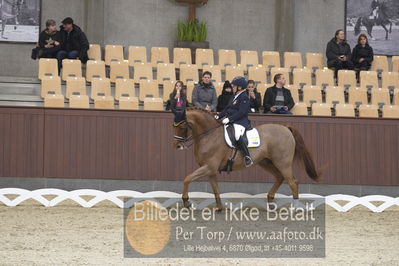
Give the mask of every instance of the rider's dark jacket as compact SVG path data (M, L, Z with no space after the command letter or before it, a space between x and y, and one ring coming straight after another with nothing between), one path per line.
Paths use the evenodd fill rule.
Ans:
M232 97L231 98L228 105L226 107L219 115L220 118L224 117L228 117L229 121L233 123L238 124L248 129L250 128L250 122L248 118L248 113L250 110L250 102L249 97L247 91L242 91L238 96Z

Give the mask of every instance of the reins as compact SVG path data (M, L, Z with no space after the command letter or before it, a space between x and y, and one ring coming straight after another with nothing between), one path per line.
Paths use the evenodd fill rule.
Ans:
M223 125L223 124L218 121L217 120L218 124L216 126L211 128L195 137L192 135L188 136L190 137L185 138L178 136L174 136L174 138L178 140L187 148L188 148L193 145L194 142L192 142L188 144L185 143L187 143L194 140L195 138L200 139L206 136L216 129ZM191 128L187 122L185 121L186 122L186 126L191 129Z

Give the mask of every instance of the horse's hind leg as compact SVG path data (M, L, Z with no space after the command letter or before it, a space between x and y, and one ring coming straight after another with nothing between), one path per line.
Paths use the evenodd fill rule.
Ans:
M190 183L199 178L204 177L210 176L213 173L207 165L204 165L196 170L185 178L183 182L183 190L182 197L183 203L186 208L190 207L189 198L188 194L189 188Z
M216 206L216 211L220 212L223 209L221 200L220 195L220 191L219 186L217 182L216 175L213 175L209 177L209 180L213 190L215 196Z
M263 169L271 173L276 179L275 183L269 191L267 195L268 204L269 203L273 203L275 195L277 191L283 182L284 180L284 178L280 172L269 159L263 159L259 164Z
M285 160L283 161L279 161L275 163L276 168L280 171L285 180L286 180L292 191L292 195L294 200L294 205L297 205L299 197L298 184L297 180L294 178L292 170L292 159L290 162Z

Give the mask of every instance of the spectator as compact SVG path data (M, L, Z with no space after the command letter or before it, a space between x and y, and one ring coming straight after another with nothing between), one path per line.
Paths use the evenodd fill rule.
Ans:
M292 114L290 111L295 104L290 92L288 89L284 88L284 86L286 83L286 78L281 74L276 74L273 79L275 84L274 86L267 89L265 94L263 103L264 107L264 113L279 114Z
M59 64L60 68L62 64L62 60L66 58L73 59L81 59L82 63L86 63L88 59L87 52L89 48L89 43L87 38L85 34L81 29L81 28L74 24L73 19L67 16L62 22L61 30L62 50L57 53L57 57Z
M327 63L329 68L334 67L336 72L341 69L349 69L351 70L355 68L351 60L351 50L349 45L345 39L345 34L343 30L337 30L333 39L331 39L327 45L326 52L328 62Z
M38 45L33 51L32 55L32 59L43 58L56 58L57 52L60 51L61 47L61 36L59 31L57 31L56 24L55 20L50 19L46 21L46 29L41 32L39 36L39 40Z
M218 100L217 99L216 91L214 87L211 82L211 78L212 76L211 72L207 71L205 71L202 76L202 81L199 82L195 87L193 91L192 96L193 105L197 107L203 108L209 111L215 112L216 110Z
M233 95L232 86L228 80L226 81L225 82L223 86L222 93L220 96L218 96L217 112L221 112L228 104L230 100Z
M247 89L250 101L250 112L253 113L259 113L259 109L261 106L261 96L259 92L257 90L255 82L253 80L249 80L248 82Z
M169 104L170 110L174 113L176 113L176 111L181 111L186 109L187 105L187 101L186 90L182 81L177 81L174 88L173 92L170 94L169 99ZM169 109L168 107L167 110Z
M366 71L370 69L372 61L373 61L373 51L372 47L368 44L368 40L366 35L364 34L360 34L358 38L358 43L354 48L352 52L352 61L355 66L355 68L362 70L366 70Z

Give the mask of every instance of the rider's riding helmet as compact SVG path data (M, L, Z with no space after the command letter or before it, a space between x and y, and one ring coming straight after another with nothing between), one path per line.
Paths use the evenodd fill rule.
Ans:
M246 89L247 87L248 82L247 81L244 77L242 77L238 76L240 77L235 77L231 83L232 84L242 88L242 89Z

